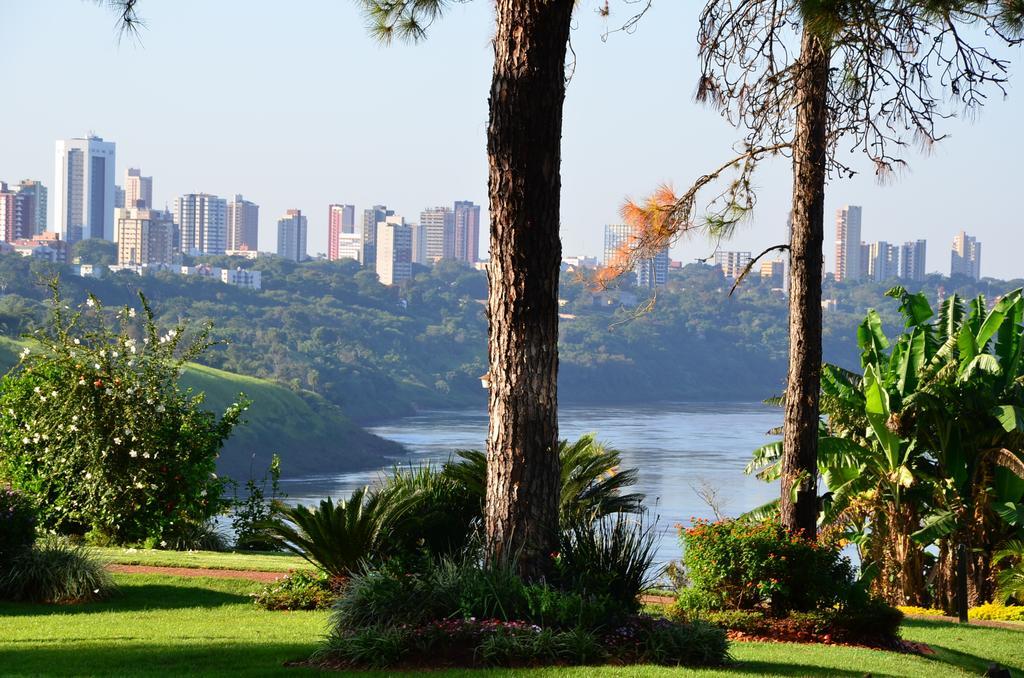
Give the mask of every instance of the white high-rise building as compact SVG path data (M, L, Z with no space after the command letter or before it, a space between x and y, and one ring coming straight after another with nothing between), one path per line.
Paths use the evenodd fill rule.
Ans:
M119 208L114 211L117 236L118 266L135 266L170 263L172 259L173 220L171 214L165 211L140 208Z
M421 211L416 247L413 253L413 261L422 264L432 264L442 259L449 259L454 257L455 247L455 216L453 210L447 207L436 207Z
M836 219L836 235L835 246L836 264L835 277L836 281L853 280L860 279L864 268L861 258L862 253L861 240L861 228L862 210L860 206L847 205L837 210Z
M907 241L901 246L900 261L900 273L899 277L905 280L919 282L924 281L926 270L926 254L927 242L923 239L919 239L915 241Z
M967 235L963 230L954 237L951 254L951 276L964 275L976 280L980 279L980 267L981 243L974 237Z
M338 237L337 244L336 259L341 259L348 258L362 263L363 251L363 239L361 233L341 233Z
M200 193L184 195L175 200L174 217L179 239L178 244L182 253L193 255L223 255L227 247L227 220L228 214L227 201L214 195Z
M897 277L899 272L899 249L885 241L879 241L868 244L868 264L867 275L870 280L881 282Z
M308 225L307 218L301 214L301 210L289 209L284 217L278 220L278 232L277 255L298 262L308 259L307 248L307 239Z
M402 216L390 215L377 224L376 241L376 272L381 283L390 286L411 278L412 248L412 228L404 223Z
M53 223L60 237L70 244L88 238L114 239L115 182L115 144L92 135L88 137L58 140L56 144L53 202L55 213Z
M609 224L604 227L604 265L609 267L621 265L633 245L633 229L627 224ZM668 248L664 248L652 258L639 261L635 267L629 271L631 275L631 282L639 286L652 288L659 287L667 283L669 263Z
M739 277L750 263L752 258L751 252L747 251L717 251L714 256L715 265L721 268L724 276L731 279L735 279Z
M126 170L124 186L124 207L142 209L153 209L152 182L152 177L147 177L141 176L141 170L137 168L130 168Z

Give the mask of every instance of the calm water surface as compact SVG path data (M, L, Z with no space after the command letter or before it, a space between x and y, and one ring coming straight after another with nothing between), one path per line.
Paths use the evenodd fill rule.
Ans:
M765 432L782 423L781 410L756 403L683 403L620 407L560 407L560 436L572 439L589 432L598 433L598 439L621 450L625 467L636 467L641 471L637 491L646 494L648 507L659 517L659 562L666 562L679 556L674 525L689 522L692 517L714 517L711 510L698 494L703 486L717 490L719 507L725 515L737 515L775 497L776 487L742 474L752 450L770 440ZM371 428L372 432L405 445L409 454L392 459L381 469L328 476L307 476L281 482L291 501L308 504L329 496L342 498L358 487L374 484L394 463L438 463L447 460L454 449L472 448L483 449L487 430L486 411L431 411Z

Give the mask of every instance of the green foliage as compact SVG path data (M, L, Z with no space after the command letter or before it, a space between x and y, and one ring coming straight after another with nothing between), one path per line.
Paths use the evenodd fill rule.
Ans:
M193 335L181 324L161 334L144 296L139 321L132 306L108 313L92 295L78 310L67 307L54 282L49 323L34 335L38 348L26 348L18 365L0 383L0 407L6 416L0 419L0 476L39 501L41 526L65 534L91 534L98 542L169 544L195 525L203 525L225 509L224 482L214 473L216 456L248 404L243 395L219 417L202 408L203 396L181 391L176 384L183 365L210 347L209 327Z
M1003 621L1024 622L1024 605L1004 605L993 603L987 603L970 609L969 619L992 620Z
M695 620L688 623L667 623L663 620L649 620L647 632L639 635L641 649L639 655L644 662L662 665L679 666L705 666L722 664L728 657L728 643L725 633L714 625L702 620Z
M467 486L463 478L456 474L438 470L427 464L414 467L395 467L376 491L377 501L384 506L402 507L400 519L393 522L385 548L389 554L407 557L421 550L436 556L451 555L463 552L467 547L481 518L482 508L482 497Z
M720 610L703 615L707 622L723 629L740 632L749 636L801 642L811 642L832 641L888 645L899 636L899 628L903 618L902 612L875 598L854 608L824 608L817 610L790 613L784 616L775 616L759 610Z
M1016 539L1008 542L998 551L993 555L993 564L999 567L996 575L997 587L997 597L1004 604L1014 601L1020 605L1024 605L1024 540Z
M261 536L258 525L271 519L273 514L273 503L284 496L280 489L281 464L279 455L274 454L267 472L259 483L251 474L246 483L246 494L244 499L239 499L235 495L231 526L235 534L236 548L243 550L266 551L274 550L275 544ZM268 477L270 482L270 498L266 497Z
M329 610L338 598L341 586L324 572L299 571L293 572L282 578L269 584L261 590L251 595L256 606L268 610Z
M638 473L636 469L621 470L621 452L598 443L594 434L588 434L571 443L566 440L560 441L559 452L561 467L560 516L564 527L618 513L639 513L642 509L643 495L636 493L623 494L623 490L637 483ZM486 485L486 454L475 450L457 451L458 461L445 464L444 473L464 485L477 499L482 507Z
M776 520L758 522L735 520L723 520L717 522L699 521L681 533L686 571L692 585L688 593L682 595L680 601L701 610L764 609L777 616L793 610L806 611L844 604L855 597L856 587L851 564L835 547L791 534Z
M71 260L78 260L78 263L102 266L117 264L117 244L101 238L90 238L77 241L71 246Z
M315 510L302 505L292 507L277 503L274 508L274 518L257 525L261 537L271 540L276 546L300 556L332 576L344 578L357 571L366 562L379 556L391 526L405 510L404 506L385 505L379 494L370 493L366 487L353 492L350 497L335 504L331 498L323 500Z
M655 524L644 524L643 520L623 513L617 513L590 523L577 522L563 530L555 563L556 579L563 588L587 594L607 595L626 609L634 612L639 609L639 595L658 580L660 573L652 568L657 537Z
M0 573L0 596L15 601L50 603L78 603L101 599L110 595L114 590L113 582L102 563L80 545L73 545L61 538L47 537L36 543L33 547L20 550L11 558L4 571Z
M0 563L6 563L7 559L24 548L31 547L36 539L35 527L37 521L35 504L22 493L7 487L0 486Z

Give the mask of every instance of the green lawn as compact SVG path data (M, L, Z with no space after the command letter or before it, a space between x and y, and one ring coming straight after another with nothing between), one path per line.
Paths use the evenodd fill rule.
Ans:
M283 667L284 662L309 656L326 628L327 612L266 612L254 608L247 595L260 586L249 581L140 575L118 575L119 593L108 602L62 607L0 603L0 674L7 675L305 675L313 671ZM648 666L560 668L514 672L540 678L606 676L742 676L765 675L819 676L938 676L976 675L984 671L990 658L1005 663L1024 676L1024 632L914 620L906 623L905 637L930 644L938 653L932 659L853 648L780 644L736 643L731 651L738 664L727 669L695 671ZM448 671L427 674L431 676L489 676L514 675L511 671Z
M312 569L312 566L300 557L279 553L255 553L196 551L188 552L147 549L129 549L118 547L114 548L94 548L93 550L103 562L127 565L146 565L155 566L246 570L268 572L284 572L297 569Z

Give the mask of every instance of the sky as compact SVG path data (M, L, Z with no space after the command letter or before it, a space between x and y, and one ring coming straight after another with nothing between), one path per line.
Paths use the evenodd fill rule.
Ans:
M159 207L190 191L243 196L260 204L260 250L274 250L277 218L296 207L309 217L309 252L326 252L327 205L348 202L360 210L381 202L413 222L423 208L465 199L487 205L485 138L494 12L490 0L455 3L420 44L383 46L371 38L355 1L254 2L250 0L141 0L138 10L145 23L138 41L119 37L110 8L88 0L0 0L0 180L39 179L53 189L54 140L94 133L117 144L118 184L129 166L154 177L154 201ZM642 197L665 181L681 189L727 157L740 133L693 99L697 75L695 34L700 3L693 0L656 0L632 33L604 34L638 5L612 0L610 21L598 17L599 0L580 0L571 39L576 61L565 104L562 158L562 234L564 255L601 255L604 224L619 222L618 211L626 196ZM1018 201L1024 191L1024 84L995 96L973 121L951 120L942 129L950 135L927 156L909 152L910 169L894 181L879 186L869 165L852 155L858 177L831 181L826 198L826 268L834 269L834 214L844 204L862 205L864 240L929 239L928 270L948 273L950 240L962 228L982 241L982 275L1006 278L1023 277L1024 213ZM763 168L755 181L760 195L756 210L723 248L757 251L784 241L791 186L789 161L778 160ZM714 245L697 238L673 246L672 257L686 261L712 254ZM1010 78L1024 77L1024 49L1012 47Z

